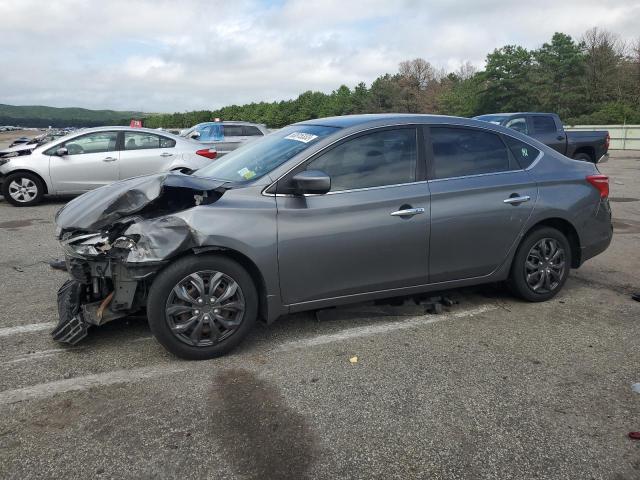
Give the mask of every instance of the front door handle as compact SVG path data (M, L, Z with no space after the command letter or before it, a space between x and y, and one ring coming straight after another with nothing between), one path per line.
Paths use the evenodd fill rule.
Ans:
M107 157L103 159L103 162L112 162L118 160L114 157Z
M159 156L164 157L169 157L173 155L172 153L164 152Z
M506 204L518 205L518 204L526 202L530 200L530 196L512 196L502 201Z
M411 208L407 209L403 209L396 211L390 213L391 216L396 216L405 217L413 216L419 214L421 214L425 212L425 208Z

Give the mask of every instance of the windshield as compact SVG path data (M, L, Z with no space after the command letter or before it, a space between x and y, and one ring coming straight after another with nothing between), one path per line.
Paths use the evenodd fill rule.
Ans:
M509 116L503 115L483 115L479 116L473 117L474 119L489 122L494 124L501 125L503 121L504 121L509 118Z
M229 153L220 159L194 173L194 175L235 182L245 182L257 179L268 173L320 140L336 132L339 128L334 127L311 125L292 125L243 146Z

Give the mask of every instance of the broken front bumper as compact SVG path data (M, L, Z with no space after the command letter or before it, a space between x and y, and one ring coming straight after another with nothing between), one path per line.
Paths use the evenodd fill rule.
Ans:
M146 297L151 280L162 264L144 265L137 264L132 266L122 263L118 259L106 258L95 261L68 256L66 260L71 279L64 283L59 290L57 299L58 303L59 323L51 333L54 340L74 345L86 337L90 326L99 326L116 319L135 313L146 306Z

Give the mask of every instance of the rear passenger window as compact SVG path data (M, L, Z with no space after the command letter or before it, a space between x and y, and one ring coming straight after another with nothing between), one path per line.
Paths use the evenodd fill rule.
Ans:
M243 136L261 136L263 135L261 131L256 127L252 126L244 126L242 127L243 131Z
M331 191L338 191L414 182L416 178L417 152L416 129L408 129L386 130L363 135L348 141L334 148L307 164L306 170L320 170L331 177Z
M509 136L504 136L503 138L507 144L513 155L521 168L525 169L530 166L532 162L536 159L540 152L539 150L531 146L526 143Z
M223 133L225 137L242 136L242 126L234 125L224 125L223 128Z
M556 126L554 121L552 117L546 116L535 115L531 117L533 122L533 127L536 133L556 133Z
M506 171L516 169L515 165L511 164L507 148L497 134L470 128L444 127L432 127L430 131L433 150L433 174L435 179L440 179Z
M127 150L152 149L160 148L160 137L143 132L130 132L126 131L124 134L124 149Z

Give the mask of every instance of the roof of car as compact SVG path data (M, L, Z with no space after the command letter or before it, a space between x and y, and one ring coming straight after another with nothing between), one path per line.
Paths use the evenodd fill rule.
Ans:
M68 133L70 134L87 133L105 131L132 131L149 133L158 134L163 134L172 136L176 136L175 135L165 130L152 129L148 128L141 127L119 126L102 126L98 127L93 127L82 129L78 129Z
M213 121L210 121L206 122L202 122L196 125L196 126L200 125L211 124L234 125L260 126L264 126L264 124L252 123L253 122L243 121L218 121L220 122Z
M476 117L489 116L505 116L526 115L553 115L553 113L541 112L503 112L499 113L492 113L479 115Z
M297 123L297 125L319 125L342 128L352 127L365 124L404 123L443 123L468 124L468 125L477 124L477 120L459 117L439 115L423 114L391 113L385 113L381 114L363 114L328 117L309 120Z

